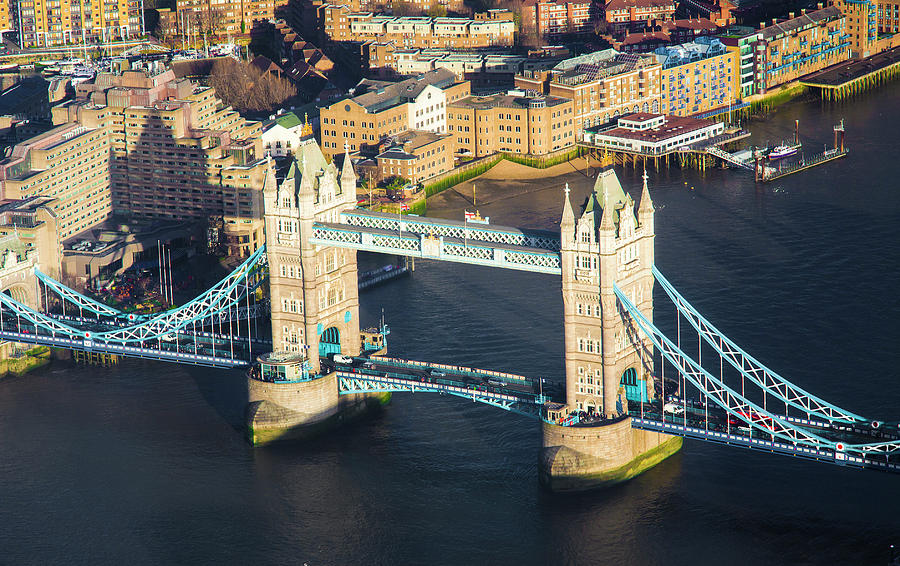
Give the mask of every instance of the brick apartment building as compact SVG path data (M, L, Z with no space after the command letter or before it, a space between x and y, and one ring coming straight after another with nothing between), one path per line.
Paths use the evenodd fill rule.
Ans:
M345 140L352 152L375 153L384 138L397 135L407 130L420 130L442 133L447 133L447 108L449 104L470 94L470 84L466 81L459 81L452 72L445 69L437 69L413 78L398 82L393 82L364 79L355 87L353 96L335 102L320 110L320 123L323 151L331 155L343 152Z
M457 152L477 157L493 154L498 151L536 155L544 154L573 145L575 141L575 123L572 101L560 97L543 95L524 96L499 94L488 96L470 96L449 104L448 114L449 130L456 137Z
M353 41L360 42L372 41L391 42L406 48L473 48L491 46L513 46L515 35L515 26L512 13L506 10L492 10L476 14L474 18L395 17L366 12L353 12L345 5L322 5L319 10L320 26L327 38L332 41L345 42Z
M572 100L576 137L580 140L583 129L594 125L603 124L620 115L631 112L658 112L661 104L661 65L653 55L633 54L621 54L609 49L565 60L548 71L528 71L516 76L515 83L518 88Z
M219 100L212 89L177 79L172 71L153 64L148 70L139 68L118 73L100 73L93 82L78 84L75 100L53 108L54 129L17 145L10 156L0 162L0 189L4 198L55 197L49 205L57 215L60 241L102 222L113 212L142 218L202 220L215 215L254 219L262 214L260 192L269 172L259 137L259 123L246 121Z

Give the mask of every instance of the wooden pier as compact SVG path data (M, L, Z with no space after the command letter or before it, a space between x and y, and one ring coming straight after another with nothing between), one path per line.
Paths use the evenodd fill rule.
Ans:
M73 353L73 358L76 363L104 366L117 365L119 361L119 355L97 352L81 351L75 350Z
M900 46L862 60L853 60L830 67L809 76L801 80L800 84L819 91L822 100L831 101L839 101L891 81L900 76Z
M637 170L651 166L658 171L662 167L667 168L673 164L683 169L691 169L704 170L709 166L715 164L716 159L706 151L710 147L718 148L750 137L750 132L738 129L733 129L713 138L687 147L673 148L664 153L643 153L629 149L605 147L584 142L578 142L578 146L584 151L583 155L588 162L591 157L601 162L608 161L615 165L619 165Z

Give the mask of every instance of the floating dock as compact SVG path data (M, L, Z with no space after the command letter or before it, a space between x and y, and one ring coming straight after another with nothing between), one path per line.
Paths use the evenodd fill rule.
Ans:
M809 158L801 157L800 161L787 166L775 168L764 165L762 160L758 155L755 167L756 181L761 182L767 182L782 178L793 174L846 156L848 151L844 143L845 127L842 119L840 124L834 126L834 148L826 150Z
M781 168L764 167L759 175L758 180L764 182L773 181L793 174L846 156L849 151L834 148L827 150L808 159L804 159L797 163Z

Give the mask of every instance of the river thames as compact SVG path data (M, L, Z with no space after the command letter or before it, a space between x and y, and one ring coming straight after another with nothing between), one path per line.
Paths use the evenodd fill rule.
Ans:
M900 544L900 478L687 440L680 453L635 480L607 491L563 496L543 492L536 481L540 426L533 420L462 400L426 394L398 394L382 414L310 442L251 449L243 437L244 376L240 373L130 360L108 369L58 363L29 375L0 379L0 564L411 564L434 565L480 564L751 565L886 564L889 544ZM750 173L723 170L648 172L657 212L656 262L662 272L707 318L757 358L797 384L852 411L883 420L900 420L900 300L900 158L900 89L895 84L840 106L795 101L750 128L757 144L788 139L798 118L807 152L832 143L831 125L845 119L849 157L766 185L755 185ZM415 274L361 295L363 322L374 323L383 310L392 330L389 347L397 356L563 378L562 305L557 277L454 264L417 262ZM523 194L521 183L493 180L479 186L479 210L497 223L554 229L562 209L562 184L568 180L579 205L593 181L576 172L534 183ZM467 202L449 191L429 200L429 214L460 219ZM621 184L637 198L641 172L619 169Z

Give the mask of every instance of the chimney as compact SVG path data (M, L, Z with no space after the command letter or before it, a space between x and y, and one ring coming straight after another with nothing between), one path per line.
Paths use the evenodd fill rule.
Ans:
M824 6L823 7L823 3L817 3L817 8L818 10L822 10Z
M802 8L801 11L801 16L805 15L806 13L806 8Z
M759 28L760 30L765 29L766 26L764 21L762 21L761 23L760 21Z
M795 17L795 12L789 12L789 19L794 19Z
M773 18L772 21L772 25L776 25L778 22L779 21L775 18Z

